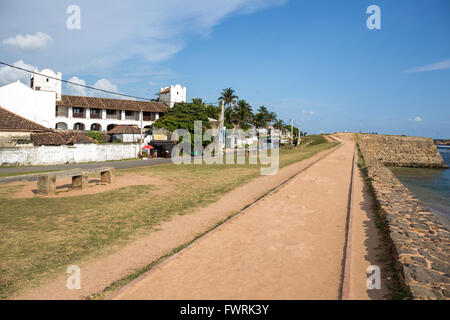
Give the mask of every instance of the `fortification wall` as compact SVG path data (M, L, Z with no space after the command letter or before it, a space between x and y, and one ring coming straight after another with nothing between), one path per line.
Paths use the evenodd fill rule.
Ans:
M384 164L400 161L403 166L409 163L402 159L412 159L404 152L410 147L423 145L422 149L414 149L414 154L428 147L428 143L419 138L395 139L390 137L386 140L382 137L376 137L376 143L368 143L368 139L362 136L359 142L361 152L366 164L371 185L377 202L380 208L380 213L384 218L392 243L392 249L397 261L397 265L404 288L409 291L414 299L450 299L450 231L436 219L433 213L404 186ZM392 156L388 162L383 156L390 153L385 151L380 156L381 141L390 141L398 142L402 140L406 141L407 147L399 147L403 154L397 157ZM433 163L438 164L436 157L427 159L424 154L420 164ZM418 161L410 161L415 165Z
M432 139L431 138L376 135L360 134L360 144L368 147L365 151L372 157L374 157L380 161L385 165L389 166L408 167L422 167L443 168L447 167Z

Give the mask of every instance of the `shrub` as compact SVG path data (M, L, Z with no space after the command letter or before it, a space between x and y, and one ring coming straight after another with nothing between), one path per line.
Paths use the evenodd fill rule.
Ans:
M97 143L105 143L107 142L104 137L104 135L100 132L90 131L86 133L87 136L97 141Z

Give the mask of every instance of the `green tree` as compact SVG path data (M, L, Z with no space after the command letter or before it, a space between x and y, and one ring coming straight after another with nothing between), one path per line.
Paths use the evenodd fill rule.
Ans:
M164 116L156 120L153 126L159 128L165 128L172 132L178 129L184 129L188 130L191 134L192 144L194 137L194 121L202 121L202 135L205 130L212 126L208 120L208 115L207 110L205 106L191 103L177 103L165 113Z
M231 126L233 113L232 106L235 106L237 102L238 97L239 96L235 95L235 91L231 88L226 88L224 89L223 89L219 98L218 97L219 102L223 102L225 107L224 112L224 123L225 123L227 127Z
M248 129L249 126L253 117L253 113L252 108L244 99L238 101L236 105L234 106L232 115L231 116L231 121L237 128Z
M275 129L279 129L280 130L284 128L285 126L285 124L283 120L279 119L278 119L273 122L273 126Z
M294 136L298 137L299 130L298 128L294 126L293 129ZM291 130L291 126L290 124L286 124L285 123L284 128L290 132ZM300 133L301 134L302 134L301 130Z
M263 128L267 127L270 123L274 122L277 118L276 113L272 112L271 112L264 106L260 106L257 111L253 118L253 124L258 128Z
M219 106L215 106L210 104L207 104L205 108L207 114L209 118L212 118L217 120L219 119L221 110Z
M225 88L227 89L223 89L219 98L218 97L219 102L224 102L225 106L229 106L234 105L237 103L238 96L236 95L235 94L235 90L234 90L231 88Z
M206 103L204 102L202 98L192 98L192 104L200 106L206 107Z

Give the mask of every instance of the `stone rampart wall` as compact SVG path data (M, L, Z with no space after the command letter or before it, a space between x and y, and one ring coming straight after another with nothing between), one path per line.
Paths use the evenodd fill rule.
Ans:
M381 143L384 137L377 137L377 143L368 143L368 139L360 136L359 146L368 170L368 174L376 200L384 217L393 246L393 251L397 261L397 266L405 289L410 292L414 299L450 299L450 231L436 219L433 213L404 186L384 164L386 152L379 153L382 148ZM418 163L424 164L426 162L438 163L436 156L427 160L424 156ZM405 150L416 143L414 142L406 148L402 148L402 159L413 159L405 154ZM402 165L408 162L401 160ZM387 141L392 141L390 137ZM424 142L424 146L429 142Z
M423 167L442 168L447 167L436 146L431 138L396 136L359 134L360 145L368 146L365 151L387 166L410 167Z

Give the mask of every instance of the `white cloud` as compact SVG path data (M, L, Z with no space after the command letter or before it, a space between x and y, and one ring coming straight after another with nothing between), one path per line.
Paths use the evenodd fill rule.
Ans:
M52 42L52 38L48 34L41 32L36 32L35 35L28 34L24 35L18 34L17 36L3 40L3 44L19 48L25 51L34 51L39 50L46 49L51 42Z
M30 83L30 74L27 72L7 66L2 66L4 67L0 67L0 85L5 85L18 80L20 81L24 84L29 85ZM35 67L27 64L22 60L20 60L12 64L15 66L30 70L33 70L37 68Z
M450 69L450 59L446 60L427 65L423 66L414 67L407 70L405 72L409 73L422 72L439 70Z
M417 117L409 119L408 120L408 121L413 122L422 122L423 119L419 116L417 116Z
M314 115L314 112L310 110L311 111L303 110L302 109L302 114L309 115Z
M66 86L69 94L82 96L86 96L87 94L87 89L83 87L71 84L68 83ZM72 76L68 81L79 84L84 85L86 85L86 82L83 80L75 76Z
M93 87L98 89L105 90L109 91L118 92L118 90L117 86L113 84L108 80L104 78L99 80L94 84L94 86ZM98 92L96 95L99 94ZM101 92L100 93L101 95Z
M116 95L92 89L86 88L72 84L66 84L67 94L85 96L107 97L112 98L121 98L121 96ZM105 90L120 93L117 86L110 81L104 78L98 80L92 85L87 85L98 89ZM78 76L74 76L69 79L70 83L71 82L79 84L86 86L86 81L77 77Z
M54 43L52 50L47 51L45 55L34 57L40 64L65 74L74 74L81 73L103 77L105 72L121 67L121 72L140 72L176 55L179 51L186 47L192 38L198 36L208 36L215 26L231 15L246 14L270 7L284 4L287 0L201 0L143 1L132 0L115 2L111 6L109 1L94 1L80 0L76 2L81 9L81 30L68 30L64 21L70 16L65 16L67 4L65 1L42 0L34 4L21 1L3 0L7 2L8 14L2 16L2 24L10 26L18 33L25 34L29 29L52 30L51 37ZM41 47L45 41L39 45L26 39L34 36L27 35L4 40L29 49ZM12 59L17 53L8 50L2 55L5 60ZM0 39L9 38L6 28L0 28ZM46 19L35 19L45 15ZM47 14L55 11L54 15Z

